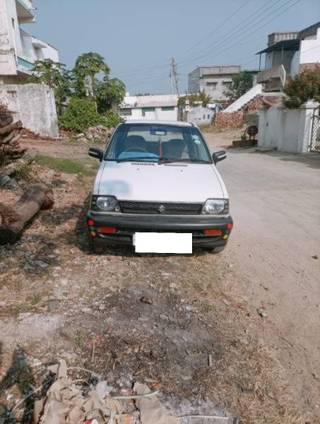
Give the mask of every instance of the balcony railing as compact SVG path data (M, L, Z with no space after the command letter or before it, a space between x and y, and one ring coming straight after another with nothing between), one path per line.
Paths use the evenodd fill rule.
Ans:
M279 89L283 88L286 82L287 73L283 65L279 65L281 66L274 67L263 71L257 74L257 82L259 83L263 83L268 84L273 87L275 88L279 88Z
M17 57L17 61L18 69L23 72L29 74L31 74L34 68L34 63L31 62L26 59L25 59L21 57Z

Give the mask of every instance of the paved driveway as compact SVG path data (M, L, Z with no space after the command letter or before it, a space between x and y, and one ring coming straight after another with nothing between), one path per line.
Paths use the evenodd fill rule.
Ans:
M320 408L320 280L320 154L298 155L275 153L261 153L246 149L228 149L228 160L218 165L231 196L231 208L235 226L225 257L234 267L239 293L245 295L261 314L264 322L261 338L268 339L272 348L278 351L280 360L284 363L306 404L311 403L312 408ZM224 144L224 139L208 136L213 151ZM278 334L279 338L275 340L270 334Z

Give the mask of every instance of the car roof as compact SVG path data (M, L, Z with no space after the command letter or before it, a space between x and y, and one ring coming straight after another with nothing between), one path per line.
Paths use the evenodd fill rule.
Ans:
M125 122L124 121L124 125L138 124L151 125L161 125L187 127L191 127L195 126L191 123L182 121L170 121L150 120L129 120Z

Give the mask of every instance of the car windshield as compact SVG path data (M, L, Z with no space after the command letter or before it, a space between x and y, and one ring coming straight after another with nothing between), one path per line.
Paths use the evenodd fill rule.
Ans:
M132 124L126 123L119 126L113 136L105 156L105 160L109 160L121 162L138 160L143 161L163 163L172 162L181 162L212 163L210 154L201 134L197 128L191 126L142 124Z

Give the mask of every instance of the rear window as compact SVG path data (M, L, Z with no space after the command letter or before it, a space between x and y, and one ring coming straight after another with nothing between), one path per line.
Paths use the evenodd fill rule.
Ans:
M156 161L163 159L183 161L200 161L211 162L210 154L201 134L197 128L168 125L136 124L121 124L114 134L106 153L105 160L137 160Z

